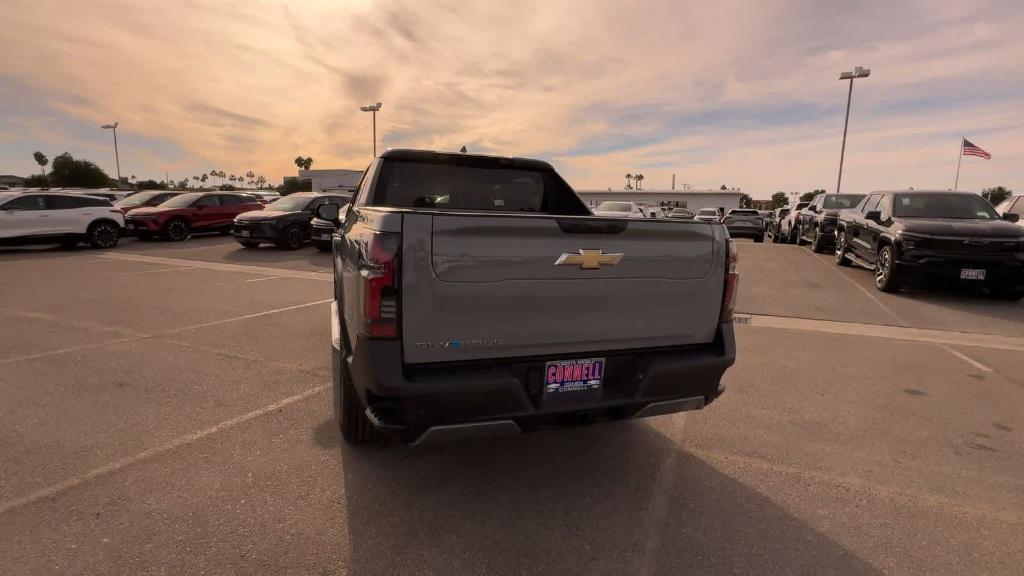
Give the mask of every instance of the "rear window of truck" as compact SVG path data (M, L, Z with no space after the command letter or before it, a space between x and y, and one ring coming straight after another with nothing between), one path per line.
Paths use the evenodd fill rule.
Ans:
M518 212L569 215L586 215L590 213L572 190L554 172L511 166L484 166L400 160L385 160L375 187L373 204L394 207L470 211Z

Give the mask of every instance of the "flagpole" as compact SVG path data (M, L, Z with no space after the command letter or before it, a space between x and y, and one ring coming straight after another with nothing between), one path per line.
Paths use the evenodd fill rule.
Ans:
M962 135L961 140L961 145L959 150L958 161L958 165L957 169L955 185L954 186L953 191L958 191L958 186L959 176L963 153L964 138Z

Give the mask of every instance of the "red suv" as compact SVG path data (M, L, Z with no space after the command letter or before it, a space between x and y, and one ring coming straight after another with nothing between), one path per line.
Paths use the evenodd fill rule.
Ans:
M156 235L162 235L173 241L184 241L194 232L229 232L236 216L244 212L262 210L264 205L251 195L219 192L198 192L182 194L172 198L155 207L141 208L133 210L125 216L125 228L130 233L134 233L141 239L147 239Z

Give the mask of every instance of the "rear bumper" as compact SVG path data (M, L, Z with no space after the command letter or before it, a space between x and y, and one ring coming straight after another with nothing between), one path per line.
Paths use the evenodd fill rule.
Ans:
M408 442L425 442L441 437L491 434L657 415L702 408L722 395L721 377L735 359L735 345L732 324L722 324L713 343L702 346L655 350L634 350L533 358L525 358L439 365L430 367L402 366L400 341L359 340L347 367L356 391L378 425L400 431ZM544 363L552 359L606 357L606 370L602 390L559 393L545 396L542 383ZM336 386L340 381L341 355L335 349Z
M332 242L331 238L335 230L332 228L312 227L311 232L310 241L315 245L320 244L324 244L328 245ZM326 238L323 236L326 235Z
M765 233L764 228L757 228L745 227L733 228L727 226L727 229L731 238L744 238L753 239L763 237Z

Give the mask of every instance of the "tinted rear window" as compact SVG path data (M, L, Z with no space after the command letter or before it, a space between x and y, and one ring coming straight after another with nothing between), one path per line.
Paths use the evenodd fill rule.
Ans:
M558 178L541 170L508 166L478 166L461 163L441 163L395 160L384 161L375 190L373 204L405 208L414 208L586 215L590 213L576 195Z

